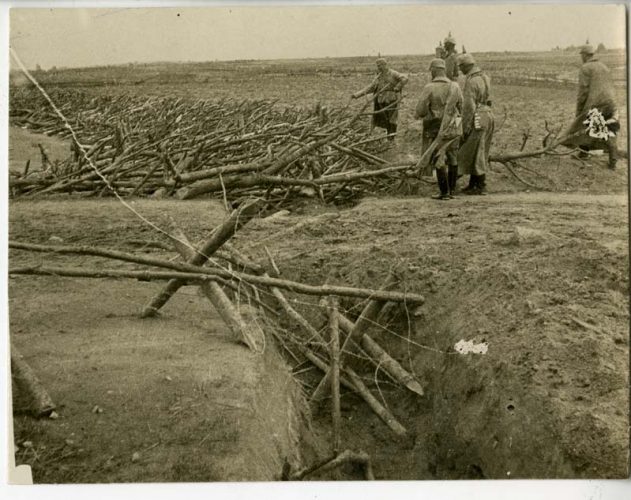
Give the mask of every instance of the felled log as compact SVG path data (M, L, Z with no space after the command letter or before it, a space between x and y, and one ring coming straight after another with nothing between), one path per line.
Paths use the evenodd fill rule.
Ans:
M374 324L385 303L382 301L373 297L366 305L345 340L341 348L341 357L343 357L345 351L351 349L351 341L357 342L365 332L369 328ZM327 396L330 386L331 372L328 372L323 378L311 397L311 401L317 401ZM398 281L398 277L392 271L388 276L381 290L387 290L392 288Z
M340 383L360 396L386 425L398 436L403 436L407 434L407 431L387 409L374 397L358 375L351 368L343 367L340 379ZM294 345L304 356L324 373L330 372L330 366L322 360L306 347L298 343Z
M15 346L11 342L11 373L12 377L20 391L24 393L28 399L30 404L30 409L34 416L39 417L49 416L55 409L55 405L45 388L32 369L24 359Z
M200 289L213 305L234 336L245 344L254 352L262 352L265 344L265 335L259 324L251 321L247 322L240 313L217 282L212 281L201 283ZM174 227L173 232L175 238L173 238L175 249L186 259L191 261L196 251L182 231Z
M199 266L208 260L212 255L216 251L242 227L253 218L261 206L261 202L257 200L245 205L244 205L233 211L230 217L216 229L212 235L188 262L189 264ZM141 317L148 317L156 314L157 312L184 283L175 279L170 281L160 294L155 297L142 311Z
M351 383L355 386L358 393L371 408L386 424L397 436L405 436L408 432L385 407L373 396L357 374L350 367L344 367L343 371Z
M332 449L334 453L339 451L341 444L341 423L340 400L340 353L338 304L335 298L329 297L328 301L330 344L331 375L332 415L333 433L333 438Z
M353 452L349 450L327 458L295 473L290 475L288 479L294 481L298 481L302 480L308 476L318 473L322 474L336 468L349 464L359 465L362 469L365 480L374 480L375 478L372 470L372 466L370 458L368 454L364 452Z
M179 279L195 283L205 281L234 279L256 285L275 287L309 295L323 296L328 295L374 299L380 301L407 302L413 304L420 304L424 302L424 297L418 294L330 285L317 286L266 276L261 276L218 268L206 268L187 263L180 263L117 251L84 246L82 247L43 245L15 242L10 242L9 248L46 252L71 253L99 256L171 269L174 271L127 271L103 269L96 271L77 268L70 268L35 266L20 267L10 269L11 274L54 275L93 278L129 278L149 281L150 280Z

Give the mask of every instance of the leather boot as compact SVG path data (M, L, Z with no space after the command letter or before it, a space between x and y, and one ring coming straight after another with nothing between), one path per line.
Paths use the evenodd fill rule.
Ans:
M437 168L436 171L438 186L440 190L440 194L432 196L433 199L447 200L450 199L449 192L449 186L448 181L447 172L445 168Z
M458 165L449 165L448 170L448 176L449 194L451 198L455 197L456 192L456 188L458 176Z
M395 124L389 124L388 128L387 129L388 139L389 141L393 141L395 140L395 136L389 134L396 134L397 129L397 125Z
M469 195L474 194L475 194L476 191L478 186L478 176L471 174L469 179L469 183L468 186L462 189L462 193Z
M611 170L615 170L617 162L617 157L618 153L617 146L617 137L613 136L608 138L607 143L607 150L609 158L608 167Z
M487 194L486 189L485 174L484 174L477 176L477 187L475 193L475 194L480 195L485 195Z

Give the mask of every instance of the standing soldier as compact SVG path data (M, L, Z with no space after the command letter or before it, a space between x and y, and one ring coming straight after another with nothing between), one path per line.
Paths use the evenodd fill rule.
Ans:
M575 120L565 134L571 136L563 144L569 147L579 146L581 150L579 157L583 158L588 156L587 151L598 146L606 148L609 158L609 168L615 170L617 161L617 141L616 134L620 128L616 103L614 97L614 90L610 72L608 68L594 56L594 49L590 44L582 47L580 53L583 64L579 73L579 83L575 116ZM601 134L595 134L593 130L586 132L585 120L594 121L594 114L593 109L597 109L601 116ZM592 129L597 127L587 125Z
M457 81L459 73L458 70L456 46L456 40L449 31L449 35L445 38L444 43L444 49L445 47L443 58L446 64L446 75L449 79L453 81Z
M486 194L486 173L489 168L489 156L491 143L494 130L494 118L491 107L490 88L490 79L476 64L472 55L468 53L459 55L458 60L459 69L465 76L463 95L463 140L458 155L459 175L470 175L469 186L462 191L468 194Z
M439 45L435 48L435 57L438 58L443 58L444 60L445 52L443 46L442 41L439 41Z
M444 59L433 59L430 65L432 81L424 87L416 108L415 118L423 120L423 135L422 148L426 163L420 165L421 169L430 165L435 169L440 192L434 199L446 200L454 197L458 172L457 162L456 164L458 143L462 134L461 119L461 114L463 99L462 93L458 84L449 80L446 75L446 65ZM433 148L432 153L428 152L429 148Z
M398 112L398 108L401 101L401 92L408 80L407 76L389 68L385 59L379 58L376 62L378 73L372 83L365 88L351 95L353 100L367 94L373 94L374 98L374 112L372 118L372 125L378 127L386 129L389 141L393 141L397 130Z

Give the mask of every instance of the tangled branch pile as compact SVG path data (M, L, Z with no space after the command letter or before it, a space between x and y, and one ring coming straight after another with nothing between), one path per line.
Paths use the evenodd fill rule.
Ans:
M361 118L366 107L354 114L348 108L328 109L318 105L312 109L282 107L270 100L186 100L182 98L99 95L61 89L50 91L51 98L77 135L78 143L60 117L36 90L24 88L11 89L10 116L12 123L44 134L70 138L71 152L65 161L52 164L42 151L44 171L24 171L11 177L10 186L13 195L33 195L57 192L81 192L88 195L112 195L107 183L122 196L175 196L184 200L205 194L224 196L233 201L250 196L264 196L280 205L297 194L319 196L324 202L343 201L361 193L387 190L390 184L378 178L393 174L392 168L382 169L387 162L375 155L387 148L384 137L368 138L367 120Z
M200 244L191 244L185 234L176 226L169 234L169 242L163 242L162 248L175 254L159 258L136 252L126 252L111 248L44 245L13 241L8 244L12 252L36 252L94 256L127 263L124 268L52 267L44 261L41 265L9 268L9 275L38 275L83 278L124 278L145 281L167 281L166 285L143 309L141 317L154 316L183 285L196 285L208 299L236 340L245 344L253 351L262 352L267 344L266 337L272 335L298 367L310 364L324 374L311 396L312 402L322 402L331 393L333 405L333 423L337 436L333 448L336 452L341 450L339 436L340 417L339 410L340 386L358 394L396 436L405 436L408 431L375 395L361 376L354 370L349 358L359 356L387 375L394 383L420 396L424 394L421 384L380 346L370 335L378 327L387 304L399 303L417 307L424 303L424 297L418 293L397 291L402 279L392 271L380 289L357 288L344 285L315 285L284 279L278 267L268 253L269 263L254 260L226 242L260 212L265 203L257 200L243 204L234 211ZM298 303L309 304L319 309L321 317L309 320L297 308ZM306 298L315 296L329 302L329 307L306 302ZM348 313L353 310L360 312L353 321ZM338 304L341 298L345 299L345 309Z

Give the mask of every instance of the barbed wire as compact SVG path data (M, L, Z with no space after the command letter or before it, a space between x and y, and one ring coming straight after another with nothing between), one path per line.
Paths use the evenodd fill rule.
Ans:
M14 48L10 46L10 54L26 77L39 91L63 123L64 127L68 130L79 150L90 167L123 206L148 226L172 240L182 244L197 254L201 254L211 263L221 269L230 273L239 284L239 288L244 280L229 267L223 265L215 259L201 252L188 241L179 238L146 217L124 200L115 188L92 161L74 129L66 117L51 98L46 91L24 65ZM409 315L407 304L404 304L408 318L408 337L404 337L391 329L373 320L362 318L367 322L383 331L403 340L408 344L408 348L412 345L421 349L443 354L452 354L452 353L420 344L410 338ZM323 311L327 308L319 304L293 299L293 303L302 305ZM265 289L256 285L248 283L252 288L265 295L273 296L273 294ZM361 304L356 304L346 311L351 312L356 308ZM411 355L408 351L409 362L412 367ZM239 222L237 217L237 227ZM257 246L256 242L252 245Z

